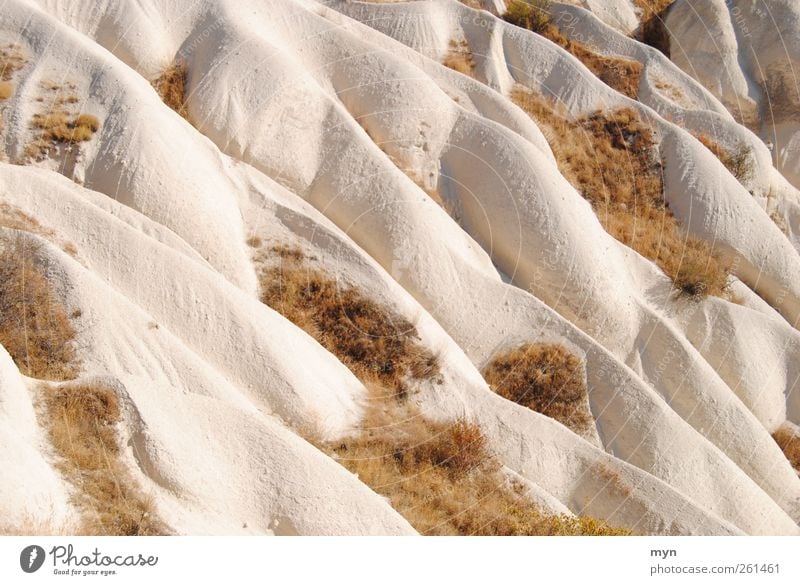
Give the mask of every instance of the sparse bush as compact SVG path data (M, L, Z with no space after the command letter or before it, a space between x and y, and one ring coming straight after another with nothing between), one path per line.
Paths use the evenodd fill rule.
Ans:
M635 34L636 39L662 52L665 56L670 57L670 42L669 33L665 24L665 20L668 12L675 0L634 0L641 11L640 24Z
M730 156L729 163L725 165L733 175L740 183L745 184L752 179L755 172L755 164L751 149L744 144L740 144Z
M502 16L503 19L512 24L536 32L540 32L546 28L551 22L551 2L548 0L511 0L507 5L507 10Z
M248 237L246 241L247 245L253 248L259 248L262 244L263 243L260 237L254 235L249 237Z
M99 121L96 117L88 114L80 114L72 117L66 111L57 111L47 114L33 114L33 126L41 131L39 137L43 141L47 143L69 143L89 141L100 126Z
M0 81L0 100L4 100L10 98L14 93L14 88L13 84L4 81Z
M96 384L42 389L46 413L45 426L55 450L61 458L58 467L69 481L78 489L78 503L85 517L79 532L89 535L116 535L127 536L164 534L164 528L153 513L151 502L140 494L120 460L120 451L115 426L122 419L116 394L110 389Z
M9 81L16 71L24 67L26 60L21 48L15 44L8 44L0 48L0 81Z
M469 76L473 76L475 67L475 63L472 54L466 41L457 42L452 39L449 44L449 50L443 61L443 65L449 68Z
M550 2L529 3L523 0L514 0L508 7L508 11L502 16L507 21L540 34L569 52L579 60L602 81L611 88L633 99L637 99L641 74L643 67L640 62L620 57L601 55L582 43L568 39L550 19Z
M526 344L497 356L485 368L483 376L495 392L516 403L557 420L582 436L593 427L594 421L586 405L588 395L584 377L584 366L581 360L560 344L531 343Z
M75 332L69 320L65 308L53 290L45 275L35 263L36 245L19 238L11 238L0 242L0 342L6 349L22 373L31 377L50 380L65 380L74 378L78 370L78 361L74 347Z
M164 70L159 77L152 81L152 84L164 103L184 118L188 120L187 95L188 67L183 63L175 62Z
M359 479L387 498L395 509L424 535L626 535L627 531L610 527L605 523L589 517L576 518L542 513L532 502L521 485L505 476L498 462L486 449L486 440L478 426L463 419L452 423L436 422L426 418L412 404L390 401L373 389L374 396L363 432L357 436L336 442L335 446L324 446L339 463L358 475Z
M719 159L728 170L738 181L744 185L752 179L755 172L755 163L751 149L745 143L740 143L734 151L730 152L706 134L695 135L699 141Z
M785 427L781 427L773 434L773 438L780 447L795 470L800 474L800 433L793 432L789 429Z
M679 292L695 298L711 295L722 296L727 291L728 268L716 255L710 245L703 241L683 234L664 200L662 169L652 130L639 116L635 110L623 108L608 112L598 112L577 120L571 120L563 109L542 96L517 87L512 93L512 99L536 121L548 140L562 174L591 204L604 228L615 238L657 264L673 281Z
M542 515L518 484L508 481L490 452L480 427L470 421L439 422L426 418L407 397L406 384L418 380L430 380L439 375L438 358L419 344L416 329L407 321L361 295L355 288L338 283L310 264L317 260L294 247L275 246L257 253L256 260L261 266L260 275L263 301L306 330L365 382L370 398L361 433L329 444L307 437L388 500L422 534L468 535L627 534L595 520ZM277 258L279 265L269 267Z
M281 260L278 264L260 272L261 300L313 336L364 381L376 381L393 389L400 396L405 395L409 379L432 379L438 372L438 359L419 344L417 330L412 324L366 297L351 286L338 282L322 271L312 267L303 252L295 248L273 247L270 251ZM269 262L269 257L261 257L261 262Z
M462 477L486 463L489 457L486 448L486 440L478 426L463 420L459 420L439 432L428 441L408 447L403 451L401 461L406 468L414 470L423 464L445 469L454 477Z

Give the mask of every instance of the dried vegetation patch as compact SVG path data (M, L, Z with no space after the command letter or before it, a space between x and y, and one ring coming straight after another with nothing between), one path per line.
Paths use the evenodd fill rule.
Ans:
M62 84L47 82L43 82L41 86L43 93L37 100L44 104L43 108L32 116L30 125L33 131L32 139L25 149L24 156L26 160L41 161L49 157L54 157L62 150L79 153L81 143L90 141L100 128L100 122L96 116L78 111L75 105L80 101L74 93L78 87L73 83Z
M506 21L530 30L547 38L569 52L579 60L596 76L608 86L633 99L637 98L641 75L643 67L639 62L621 57L603 55L594 51L584 44L567 38L550 19L550 3L542 1L533 2L522 0L513 0L508 5L507 12L502 16Z
M682 233L663 196L662 166L655 145L653 131L633 109L623 108L612 111L599 111L577 120L571 119L564 110L547 98L519 87L512 91L512 99L535 120L545 134L556 158L560 171L591 204L604 228L615 238L657 264L673 281L678 291L695 298L711 295L723 296L727 289L728 270L706 242Z
M782 450L794 469L800 474L800 435L784 427L782 427L773 434L773 438Z
M478 426L464 420L449 423L437 422L426 418L411 404L376 396L362 433L356 437L346 439L326 448L342 465L358 475L359 479L387 498L395 509L420 533L428 535L484 535L488 536L517 535L626 535L627 531L613 528L595 518L544 514L532 503L521 484L504 475L498 462L487 449L486 440Z
M665 20L668 12L675 0L634 0L634 2L640 10L640 25L634 35L636 39L662 52L665 56L670 57L670 44L669 33L665 24Z
M543 515L528 498L522 485L508 479L487 447L487 442L479 426L467 420L440 422L425 417L409 398L416 384L436 380L439 374L438 358L420 344L414 325L361 294L357 289L334 281L326 272L314 266L316 259L295 248L277 246L261 250L258 239L250 238L260 270L262 300L311 334L352 370L366 385L371 395L361 431L349 438L317 445L389 501L422 534L464 535L627 534L593 519Z
M744 143L740 143L733 152L725 148L706 134L695 135L698 140L719 159L728 170L740 183L745 184L751 180L755 172L755 165L751 151Z
M17 71L23 68L27 61L24 53L22 49L18 44L10 43L0 47L0 81L9 81Z
M112 536L160 535L166 531L153 512L151 501L140 493L120 459L120 448L115 427L122 420L117 397L113 390L98 384L82 384L74 386L42 388L44 414L39 415L59 458L57 466L67 480L78 489L77 503L83 514L83 521L78 530L79 534Z
M161 98L164 103L184 118L188 120L187 97L188 67L185 64L176 62L167 67L157 78L152 81L152 85Z
M585 379L585 368L581 359L559 344L532 343L523 345L495 357L484 369L483 375L492 389L505 398L557 420L580 435L585 435L594 425L594 420L588 408L588 395Z
M407 394L409 383L434 378L438 373L438 358L419 344L416 326L361 294L356 288L332 278L326 273L313 265L314 258L308 258L300 249L276 246L260 253L258 259L264 268L260 274L261 300L310 334L344 363L365 383L377 383L402 396Z
M449 48L442 64L449 68L459 72L465 75L474 76L475 63L468 44L465 40L459 41L451 39L449 43Z
M69 319L65 308L42 269L34 261L37 252L35 244L20 238L8 238L0 242L0 343L9 353L21 372L27 376L49 380L69 380L77 375L79 365L74 346L75 331Z

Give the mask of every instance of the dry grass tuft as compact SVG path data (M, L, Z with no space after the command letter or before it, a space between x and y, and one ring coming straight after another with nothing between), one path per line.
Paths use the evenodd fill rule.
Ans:
M543 31L551 22L551 2L548 0L511 0L506 6L506 11L502 16L503 19L512 24L538 33Z
M488 364L483 373L485 379L495 392L512 401L557 420L581 436L585 434L594 426L594 420L587 406L588 395L584 373L585 367L581 360L561 345L553 344L532 343L523 345L496 357Z
M571 120L564 110L544 97L517 87L512 93L512 99L536 121L549 141L561 172L592 205L604 228L615 238L657 264L673 281L678 291L691 297L700 298L709 295L723 296L727 290L728 270L706 242L682 233L663 196L662 166L657 154L652 130L639 116L635 110L624 108L609 112L598 112L578 120Z
M152 81L152 85L159 95L164 103L184 118L188 120L187 97L186 92L188 77L188 69L185 64L175 62L164 70L159 77Z
M635 4L641 9L640 25L635 34L636 39L662 52L665 56L670 57L670 44L669 33L664 23L668 12L675 0L634 0Z
M390 500L392 506L424 535L626 535L627 531L613 528L590 517L575 518L543 514L528 498L522 485L506 477L495 458L487 451L486 440L478 426L465 420L448 423L437 422L425 418L413 405L377 394L372 402L363 433L356 437L346 439L326 448L341 464L356 474L359 479Z
M800 435L784 427L782 427L772 434L773 438L782 450L794 469L800 474Z
M94 116L87 114L82 114L71 116L66 111L56 111L46 114L33 114L33 126L41 131L38 139L50 143L67 143L82 142L90 140L100 127L99 120Z
M643 67L639 62L624 58L601 55L582 43L568 39L550 19L550 2L531 3L521 0L515 0L508 5L508 10L502 17L510 23L526 28L541 35L565 49L578 59L596 76L608 86L633 99L637 99L641 75Z
M49 380L69 380L77 375L79 365L74 346L75 332L70 322L65 308L56 295L46 276L33 260L36 253L35 245L18 238L10 238L0 243L0 342L6 349L22 373L27 376Z
M463 40L459 42L451 39L449 43L449 50L443 61L443 65L465 75L474 76L475 63L467 42Z
M364 296L353 287L335 280L322 271L311 266L301 249L274 246L270 250L273 262L278 257L280 262L260 272L261 300L309 333L334 354L365 382L376 381L400 395L406 395L408 381L434 378L438 373L438 359L418 343L418 334L414 325ZM270 262L270 256L262 256L260 260Z
M9 81L16 71L20 70L27 62L21 48L15 44L8 44L0 48L0 81Z
M606 56L595 52L583 44L566 38L555 25L550 24L539 33L569 52L578 59L597 77L611 88L633 99L637 99L641 75L643 68L641 63L626 58Z
M740 143L736 150L732 152L726 149L706 134L695 135L699 141L719 159L728 170L740 183L744 184L748 182L752 179L755 172L755 163L751 151L744 143Z
M43 90L56 93L44 100L39 100L47 103L46 109L33 115L31 123L34 133L31 143L26 146L24 159L41 161L59 152L62 147L67 151L79 150L77 144L91 140L100 127L98 118L90 114L75 112L71 106L79 101L73 94L64 94L63 89L76 90L76 85L71 83L64 86L50 82L42 82L41 86Z
M4 100L10 98L14 93L14 86L9 82L4 81L0 81L0 100Z
M120 453L115 426L121 419L119 404L116 395L111 389L98 385L85 385L43 389L44 404L47 415L45 423L52 443L61 460L57 466L68 480L78 488L81 507L86 511L79 533L89 535L114 535L127 536L164 534L164 528L152 512L152 503L138 492L133 481L119 459Z
M527 497L522 486L507 480L495 458L488 452L486 439L478 426L466 420L444 423L428 419L408 400L407 384L439 376L438 358L419 345L413 325L365 297L351 286L341 285L311 265L314 260L295 247L275 246L256 255L257 262L263 266L260 276L263 301L309 332L364 381L371 394L362 432L355 436L319 446L384 497L419 531L425 534L467 535L628 534L590 518L574 518L543 515Z

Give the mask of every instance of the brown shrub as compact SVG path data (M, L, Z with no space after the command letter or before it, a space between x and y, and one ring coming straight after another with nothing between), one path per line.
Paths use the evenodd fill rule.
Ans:
M743 184L751 180L755 171L755 165L751 151L745 143L740 143L736 149L732 152L726 149L706 134L694 135L707 149L711 151L737 180Z
M668 12L675 0L634 0L636 4L641 10L640 25L635 33L635 38L640 41L662 52L665 56L670 57L670 43L669 34L665 24L665 20Z
M443 65L449 68L469 76L473 76L475 67L475 63L472 54L466 41L458 42L452 39L449 44L449 50L443 61Z
M608 86L633 99L637 99L641 75L643 68L641 63L626 58L601 55L582 43L568 39L549 18L550 3L537 3L537 7L521 0L516 0L508 5L508 11L502 16L507 21L542 35L569 52L578 59L596 76Z
M15 72L24 67L26 60L21 48L15 44L8 44L0 48L0 81L9 81Z
M14 88L13 84L4 81L0 81L0 100L4 100L10 98L14 93Z
M79 364L74 347L75 332L69 320L65 308L54 292L46 276L35 263L36 245L17 238L10 238L0 242L0 342L7 350L21 372L27 376L49 380L66 380L74 378L77 374Z
M590 518L543 515L524 493L523 487L505 479L495 458L488 452L486 439L478 425L462 419L449 424L428 419L407 398L406 383L435 378L439 373L438 358L418 344L416 329L407 321L361 295L355 288L337 283L310 263L314 261L297 248L276 245L255 259L261 264L260 277L263 301L309 332L364 381L371 394L362 433L330 444L308 437L373 489L389 499L393 507L423 534L484 535L628 534ZM277 257L279 265L269 266Z
M785 427L781 427L773 434L773 438L782 450L794 469L800 474L800 434L793 432Z
M89 535L114 535L127 536L164 534L164 528L152 512L152 503L139 493L120 460L120 451L115 426L121 419L119 406L116 395L111 389L96 384L43 389L43 399L46 412L45 426L57 454L62 458L57 465L67 479L79 489L78 503L84 512L83 524L78 532Z
M388 499L394 508L421 534L431 535L625 535L627 531L616 529L590 517L573 518L568 516L544 514L531 502L522 486L504 475L497 461L486 449L486 441L479 427L465 420L448 423L436 422L426 418L412 405L375 395L363 434L324 448L344 466L356 474L360 480Z
M270 252L281 259L278 264L260 271L261 300L313 336L364 381L376 381L395 390L400 395L405 394L408 380L434 378L438 372L438 359L419 344L417 330L411 323L364 296L353 287L336 281L322 271L311 266L301 250L285 247L273 247ZM269 257L262 257L261 261L269 261Z
M582 43L567 39L554 24L550 24L538 32L569 52L579 60L597 77L611 88L633 99L637 99L641 75L643 68L640 62L620 57L608 56L597 53Z
M188 77L188 69L186 65L182 63L174 63L163 71L159 77L152 81L152 85L159 95L164 103L184 118L188 119L187 99L186 92Z
M540 32L550 24L551 20L550 16L551 4L549 0L511 0L507 5L506 11L502 16L503 19L512 24L536 32Z
M554 419L581 435L592 428L594 421L586 405L588 395L584 377L584 363L560 344L531 343L526 344L497 356L488 364L483 373L485 379L495 392L510 400Z
M536 121L548 140L562 174L592 205L603 227L615 238L657 264L673 281L678 291L691 297L710 295L723 296L727 286L728 269L704 241L682 233L663 196L662 166L657 154L652 130L633 109L623 108L609 112L598 112L578 120L570 120L564 110L544 97L517 87L512 93L512 99Z
M82 114L71 116L65 111L59 110L46 114L33 114L33 127L40 130L39 139L47 143L67 143L82 142L90 140L100 127L99 120L94 116L87 114Z

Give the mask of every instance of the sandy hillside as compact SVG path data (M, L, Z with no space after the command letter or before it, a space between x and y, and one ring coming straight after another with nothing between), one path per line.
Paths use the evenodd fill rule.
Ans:
M287 0L5 0L0 18L0 387L0 533L197 534L800 534L800 103L794 71L800 71L800 3L775 0L767 13L748 1L597 1L510 3L501 0L390 2Z

